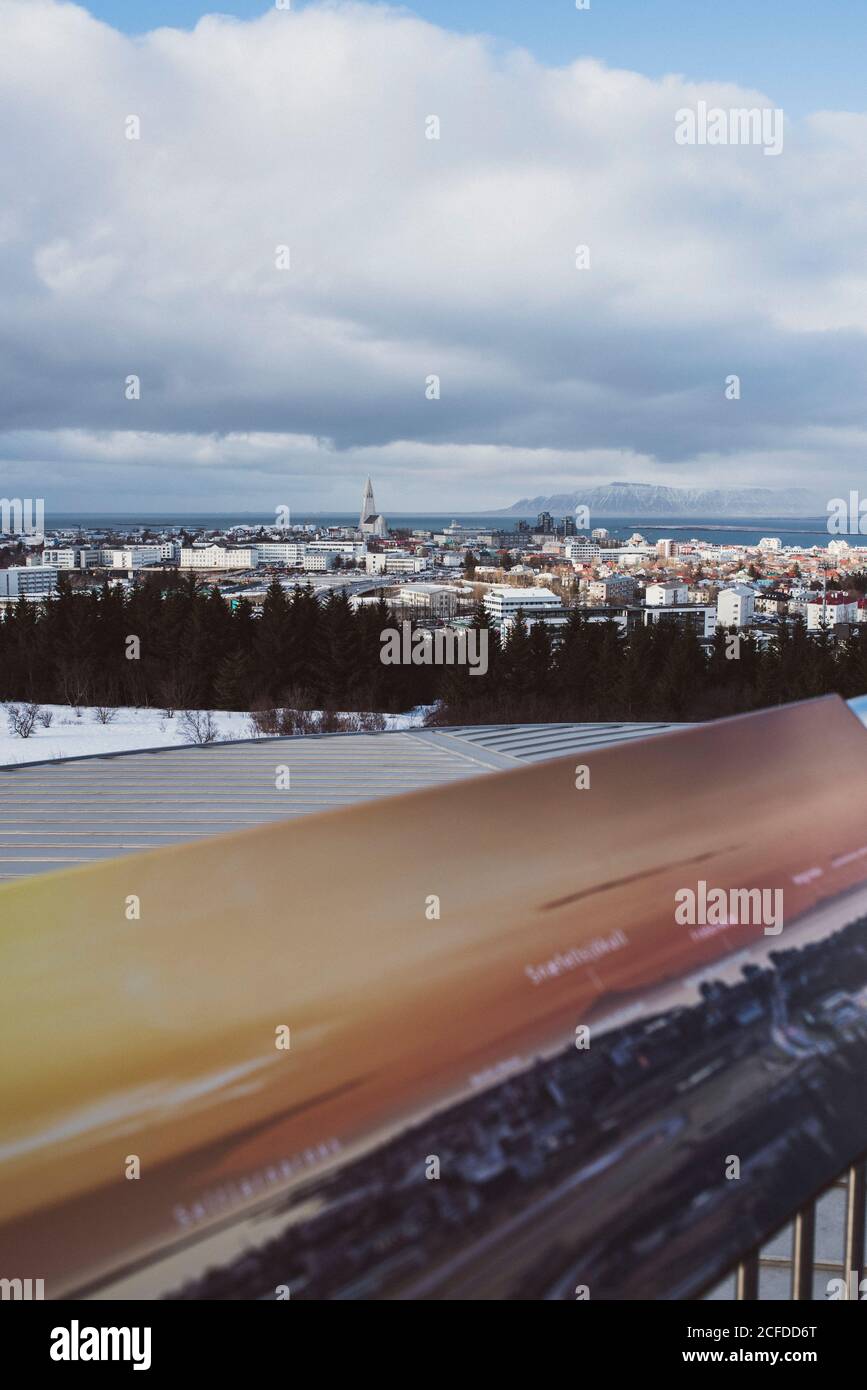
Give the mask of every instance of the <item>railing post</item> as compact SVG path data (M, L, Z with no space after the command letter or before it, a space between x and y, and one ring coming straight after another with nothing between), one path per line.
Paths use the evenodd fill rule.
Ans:
M861 1279L864 1265L865 1247L865 1195L867 1195L867 1177L864 1160L851 1166L848 1171L845 1240L844 1271L847 1289L852 1275L852 1271L856 1271L856 1287Z
M736 1285L736 1301L757 1301L759 1296L759 1253L755 1250L744 1259L737 1267Z
M813 1292L815 1230L815 1204L811 1203L796 1214L794 1225L792 1267L792 1299L796 1301L812 1301Z

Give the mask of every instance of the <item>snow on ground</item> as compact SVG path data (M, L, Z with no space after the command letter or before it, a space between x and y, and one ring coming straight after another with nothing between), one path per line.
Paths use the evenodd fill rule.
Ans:
M82 707L79 718L74 707L63 705L43 705L40 710L53 716L47 729L38 719L31 735L24 739L12 733L8 726L8 704L0 703L0 767L25 763L134 750L187 745L194 741L183 727L181 710L170 718L160 709L120 707L114 711L114 719L105 725L99 721L94 708ZM250 715L244 712L213 711L213 719L218 731L218 741L251 738ZM387 730L397 730L422 726L427 708L421 707L404 715L384 715Z

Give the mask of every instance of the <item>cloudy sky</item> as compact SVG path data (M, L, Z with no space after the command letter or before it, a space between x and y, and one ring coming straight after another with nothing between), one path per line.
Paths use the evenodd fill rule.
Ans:
M684 484L806 486L829 498L863 481L867 305L867 118L861 109L865 40L850 0L771 0L711 7L697 24L694 0L594 0L584 13L569 0L432 0L401 9L356 3L224 3L220 19L192 0L94 0L86 7L50 0L0 0L0 174L0 495L44 497L51 510L354 509L369 470L383 512L484 508L614 478ZM704 102L720 108L783 108L783 153L770 158L761 146L678 145L675 112ZM726 378L740 377L740 400L726 399ZM576 246L589 247L589 268L576 268ZM127 399L128 377L140 378L140 399Z

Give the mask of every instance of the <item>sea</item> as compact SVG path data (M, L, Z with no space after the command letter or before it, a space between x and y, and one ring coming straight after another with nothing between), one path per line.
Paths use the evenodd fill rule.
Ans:
M827 515L813 518L771 517L755 518L633 517L610 517L592 514L590 528L604 527L616 539L626 539L637 531L651 544L664 537L684 541L695 539L723 545L754 545L764 536L779 537L784 546L825 546L830 538ZM139 527L160 531L173 529L225 531L233 526L275 526L275 512L155 512L144 510L137 512L107 513L69 512L45 513L46 529L112 530L127 533ZM441 531L452 522L483 530L514 531L519 520L535 522L536 514L522 518L514 514L478 513L388 513L387 521L391 529ZM300 512L291 514L291 526L309 525L352 527L358 525L358 513ZM849 536L849 544L856 544L859 537Z

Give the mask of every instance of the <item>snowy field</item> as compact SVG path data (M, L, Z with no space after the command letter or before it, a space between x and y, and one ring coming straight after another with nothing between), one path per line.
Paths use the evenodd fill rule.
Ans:
M73 707L62 705L43 705L39 709L52 720L47 728L38 718L29 738L23 739L10 731L8 724L8 706L0 702L0 767L25 763L107 753L185 745L194 742L183 726L183 712L179 711L171 718L159 709L117 708L110 723L101 723L94 708L81 707L80 718ZM241 712L213 711L218 741L252 738L250 714ZM396 730L423 725L426 710L422 707L405 715L384 715L387 729Z

